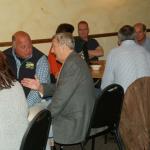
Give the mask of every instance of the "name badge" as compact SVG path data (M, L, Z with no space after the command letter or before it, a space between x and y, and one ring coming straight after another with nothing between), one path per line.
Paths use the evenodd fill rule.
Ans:
M26 62L25 68L33 70L34 68L34 63L30 62Z

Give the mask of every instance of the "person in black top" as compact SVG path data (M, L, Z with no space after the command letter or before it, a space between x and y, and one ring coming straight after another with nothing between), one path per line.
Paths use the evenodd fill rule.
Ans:
M78 31L79 37L76 37L75 40L75 49L77 53L81 53L82 56L82 52L85 60L98 60L99 55L100 56L103 56L104 54L103 49L95 39L89 38L89 27L87 22L85 21L80 21L78 24ZM87 58L88 57L90 58Z

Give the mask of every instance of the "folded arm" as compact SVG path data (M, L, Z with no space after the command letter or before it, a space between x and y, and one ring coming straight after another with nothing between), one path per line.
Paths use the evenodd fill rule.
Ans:
M98 47L94 50L88 50L89 57L91 58L96 56L97 57L103 56L104 54L103 48L99 47Z

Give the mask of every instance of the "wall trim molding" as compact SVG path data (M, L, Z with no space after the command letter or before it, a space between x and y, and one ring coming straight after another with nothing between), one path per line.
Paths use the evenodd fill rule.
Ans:
M113 32L109 33L96 34L88 35L92 38L99 38L106 37L117 36L117 32ZM53 40L50 38L46 39L36 39L32 40L32 43L35 44L49 43ZM5 47L13 45L12 44L12 42L0 42L0 47ZM147 29L147 32L150 32L150 29Z

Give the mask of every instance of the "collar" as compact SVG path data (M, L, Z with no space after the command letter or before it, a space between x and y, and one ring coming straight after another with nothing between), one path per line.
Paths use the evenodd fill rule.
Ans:
M134 40L124 40L126 41L122 41L121 45L131 45L132 43L132 45L136 44Z
M23 58L20 58L16 55L15 50L16 49L12 48L12 54L15 60L16 60L22 63L26 61L32 57L32 55L28 57L25 59L24 58L22 62L21 59Z

